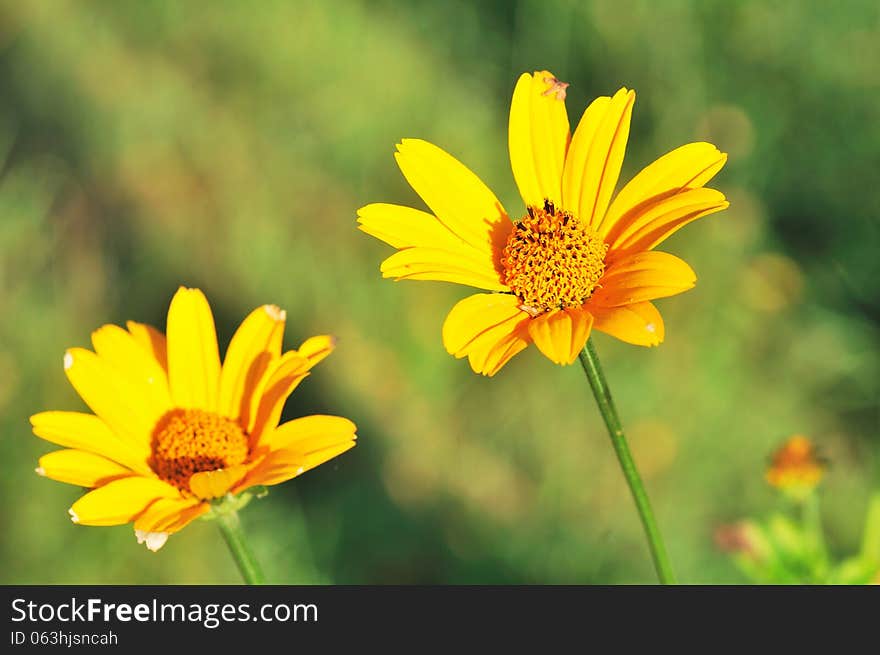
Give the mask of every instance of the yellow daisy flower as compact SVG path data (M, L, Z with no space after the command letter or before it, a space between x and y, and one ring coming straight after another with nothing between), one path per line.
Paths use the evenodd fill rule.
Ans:
M37 473L46 477L91 489L68 510L74 523L101 526L134 523L137 540L152 550L160 549L169 536L208 511L213 500L259 485L274 485L290 479L354 447L356 426L348 419L334 416L309 416L278 425L286 399L316 364L332 352L335 340L328 336L311 337L296 350L280 353L286 313L272 304L256 308L236 330L221 366L213 315L204 294L198 289L180 288L172 300L167 317L167 337L148 325L128 321L127 330L108 324L92 333L94 352L76 347L65 352L63 363L69 382L95 414L50 410L30 417L35 435L66 448L41 456Z
M710 143L691 143L671 151L641 171L614 196L626 146L635 94L623 87L612 97L599 97L588 106L572 136L564 100L567 85L547 71L521 75L514 90L509 117L509 151L514 178L526 207L514 223L490 189L468 168L436 146L418 139L404 139L397 147L396 159L405 178L434 214L380 202L359 209L359 228L399 249L380 266L384 278L449 281L487 290L458 302L447 317L442 332L445 348L458 359L467 356L474 371L491 377L512 357L532 343L555 364L571 364L595 328L634 345L653 346L664 340L664 321L651 301L692 289L697 278L687 262L654 248L687 223L728 207L724 194L703 186L723 167L727 156Z

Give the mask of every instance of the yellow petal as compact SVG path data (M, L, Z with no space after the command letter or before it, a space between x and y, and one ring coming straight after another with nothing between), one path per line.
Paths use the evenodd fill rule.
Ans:
M452 308L444 323L442 330L443 342L447 352L459 358L464 357L467 353L468 346L485 330L513 319L525 319L529 317L519 307L520 303L517 297L510 294L475 294L460 301Z
M580 308L571 308L564 310L558 310L540 315L530 320L528 324L528 331L534 343L544 355L554 363L565 365L573 363L585 345L590 334L593 318L589 313Z
M496 269L509 229L509 219L501 204L495 196L477 176L456 159L433 144L417 139L404 139L399 145L395 157L406 179L436 216L450 231L496 263Z
M246 465L236 465L223 469L195 473L190 477L189 486L191 492L198 498L205 500L222 497L244 477L248 470Z
M450 312L444 323L442 333L444 346L448 352L458 358L468 356L473 371L489 376L494 375L510 358L528 345L528 340L525 336L524 327L530 316L519 308L519 299L509 294L475 294L457 303Z
M514 356L526 348L530 342L526 320L518 324L512 332L497 330L488 331L482 338L473 344L468 354L469 362L474 371L491 378Z
M268 370L259 390L259 403L247 430L251 437L252 447L256 447L260 442L263 434L273 430L278 424L284 404L289 396L298 385L309 373L311 366L308 360L295 351L288 351Z
M635 95L634 91L622 88L612 98L602 97L596 99L585 111L574 134L565 163L562 206L596 230L600 230L612 195L617 183L625 153Z
M176 520L165 528L165 531L172 534L180 530L194 520L209 511L210 507L209 503L201 503L188 509L181 511Z
M221 371L218 405L219 413L236 421L242 416L247 414L254 394L263 375L270 365L280 356L286 313L275 305L265 305L256 309L247 316L230 341Z
M448 228L436 217L431 214L408 207L384 203L374 203L361 208L357 211L359 229L399 249L414 247L431 247L456 252L460 252L472 256L476 254L487 263L490 272L494 270L492 262L495 253L487 252L483 246L476 247L456 234ZM512 222L502 223L512 228Z
M644 203L656 202L685 190L703 187L721 169L727 160L727 156L710 143L697 142L682 146L661 157L645 168L623 187L609 208L601 231L603 235L609 233L618 223L631 224L633 214L641 213Z
M307 339L296 351L299 355L307 359L310 368L314 366L332 353L336 345L336 337L329 335L318 335Z
M75 502L69 511L73 522L85 525L117 525L131 522L152 503L161 498L180 498L180 493L175 487L159 479L136 476L112 481L88 493Z
M435 247L451 250L474 251L475 249L466 241L456 235L431 214L408 207L384 203L374 203L360 208L357 213L359 229L381 240L398 249L420 246Z
M570 143L565 160L562 183L562 207L567 211L576 215L580 213L582 188L586 182L585 177L588 159L594 139L608 111L612 98L608 96L601 96L594 99L583 113ZM584 220L589 221L588 215Z
M301 469L300 473L308 471L322 464L355 447L357 441L351 440L329 447L310 451L304 454L301 464Z
M337 416L321 415L313 415L292 420L280 425L265 438L264 442L270 450L274 450L296 448L305 453L325 448L355 439L356 425L349 419Z
M341 454L354 447L356 442L352 439L329 447L304 453L297 449L284 449L272 451L253 468L242 482L232 493L237 493L249 487L256 485L275 485L291 479Z
M141 402L149 406L152 414L158 418L171 408L171 403L166 372L153 355L143 347L130 333L116 325L105 325L92 333L91 337L96 354L115 368L117 376L126 378L129 384L136 389Z
M650 302L642 302L616 307L598 307L590 306L589 310L594 316L593 328L611 335L627 343L644 346L657 346L663 341L665 333L663 319L656 307Z
M561 183L564 163L570 135L568 118L563 95L554 91L559 81L549 71L538 71L531 75L526 73L519 77L512 97L509 120L509 148L512 171L521 195L527 206L542 207L546 198L558 206L562 204Z
M48 441L62 446L94 453L103 456L142 474L151 475L151 470L147 462L151 452L147 441L140 440L136 443L121 439L98 416L77 412L49 411L36 414L30 417L34 434Z
M149 325L132 321L127 321L126 326L129 332L136 341L151 354L161 368L167 373L167 350L166 339L164 335L153 327Z
M273 361L263 374L257 383L249 406L244 407L240 421L241 425L246 426L251 436L252 445L256 445L267 424L271 429L276 425L287 397L308 374L308 371L332 353L336 345L336 338L330 335L318 335L308 339L296 350L286 352L281 358Z
M589 302L601 306L616 306L632 304L678 294L693 287L696 281L696 276L690 266L681 259L670 254L656 251L621 255L621 259L611 262Z
M686 190L674 195L640 205L640 211L627 213L626 220L619 220L605 238L609 246L609 252L620 251L650 250L687 224L699 218L725 209L729 204L722 193L714 189L699 188Z
M407 278L411 267L408 263L421 259L416 265L428 264L428 271L434 270L430 262L442 262L441 271L445 264L453 264L453 270L462 269L474 273L476 278L487 278L489 285L495 286L499 285L498 257L494 249L477 248L452 232L434 216L411 208L386 204L373 204L358 210L360 229L389 243L397 248L417 251L403 257L404 267L401 271L396 259L386 261L382 268L385 277ZM509 220L496 226L496 231L505 228L509 231L514 227ZM418 279L434 279L426 276ZM451 281L441 277L441 281Z
M506 290L509 288L501 281L500 273L478 261L473 257L457 252L441 250L436 248L414 247L399 251L382 262L380 270L385 278L423 280L447 281L489 290Z
M170 387L172 399L177 407L202 409L216 412L220 372L220 361L213 315L207 300L200 290L181 287L175 295L169 308L167 323L167 342Z
M141 397L142 389L139 385L134 385L125 377L119 375L116 369L93 352L80 348L71 348L64 355L64 365L66 374L73 387L90 408L106 423L115 434L137 449L149 445L153 429L160 415L152 405L144 402Z
M39 460L37 473L51 479L67 483L90 488L104 484L118 478L136 475L131 470L100 455L80 450L69 449L56 451L43 455Z
M168 499L162 498L151 504L135 521L134 525L135 529L147 533L172 533L182 528L188 523L209 510L210 506L197 498L188 498Z
M668 217L660 224L648 226L634 235L633 240L624 247L633 251L653 249L685 225L698 219L724 210L729 207L729 203L725 200L702 208L694 208L686 214L679 216L673 221L665 222Z

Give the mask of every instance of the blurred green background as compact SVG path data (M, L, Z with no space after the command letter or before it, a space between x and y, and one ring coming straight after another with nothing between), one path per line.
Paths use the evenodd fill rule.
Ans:
M89 344L89 332L102 324L135 319L163 327L168 304L178 284L201 287L212 302L223 347L246 312L266 302L288 309L287 348L316 333L335 333L340 347L291 397L285 416L334 412L359 423L359 447L251 504L243 518L271 580L286 583L633 583L655 580L638 520L581 370L553 366L532 348L515 358L495 379L484 379L444 352L439 331L448 309L469 290L451 284L382 281L377 267L393 249L355 230L355 209L376 200L423 207L393 163L393 146L402 136L430 139L461 159L487 182L514 216L521 211L506 152L508 102L518 73L547 67L570 85L567 104L573 124L589 100L627 85L638 93L622 182L662 153L691 140L711 140L731 157L713 185L727 193L732 207L679 233L663 246L691 263L701 279L694 291L660 302L668 337L659 349L640 349L599 334L595 339L681 579L694 583L737 583L746 579L712 541L717 525L778 508L779 499L762 478L768 455L788 434L810 434L832 463L821 497L831 550L857 549L869 492L878 485L880 268L880 4L873 0L838 3L697 1L267 2L1 2L0 7L0 483L0 583L235 583L239 577L212 523L195 522L154 555L135 543L131 527L85 528L71 524L65 511L82 491L34 475L36 459L54 447L31 436L27 416L42 409L83 409L61 370L64 348Z

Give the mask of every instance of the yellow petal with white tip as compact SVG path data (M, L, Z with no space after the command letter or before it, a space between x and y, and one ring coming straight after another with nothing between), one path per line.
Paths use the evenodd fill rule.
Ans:
M92 488L122 477L137 475L128 468L97 454L80 450L68 449L51 452L40 457L37 470L38 474L51 479L88 488Z
M180 498L180 492L173 486L159 479L136 476L112 481L86 494L72 505L70 512L73 522L85 525L117 525L131 522L153 502L162 498Z

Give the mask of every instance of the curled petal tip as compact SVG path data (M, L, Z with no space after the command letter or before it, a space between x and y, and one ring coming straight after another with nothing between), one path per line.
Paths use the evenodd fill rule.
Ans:
M263 306L263 308L267 315L272 319L278 322L282 322L286 320L286 311L275 305L268 304Z
M166 532L149 532L135 529L135 535L139 544L145 544L148 550L155 552L159 550L167 541L169 534Z

